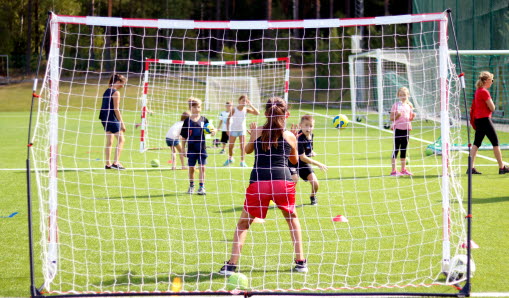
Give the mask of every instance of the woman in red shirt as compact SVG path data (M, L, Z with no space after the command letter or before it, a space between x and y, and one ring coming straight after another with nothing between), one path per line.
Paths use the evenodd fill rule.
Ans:
M488 90L492 86L494 78L492 73L485 71L480 73L479 78L476 84L476 90L472 107L472 118L473 116L476 131L475 133L475 137L471 152L472 158L472 174L483 174L474 168L475 158L479 147L480 147L485 136L487 136L493 147L494 154L499 166L499 174L509 173L509 168L503 164L501 151L499 145L498 138L491 119L492 113L495 109L495 106Z

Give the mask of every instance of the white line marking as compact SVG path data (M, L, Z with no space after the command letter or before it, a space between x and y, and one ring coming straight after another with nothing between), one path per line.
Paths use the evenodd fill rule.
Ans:
M470 293L471 297L509 297L509 292L482 292L480 293Z
M360 122L355 122L358 124L363 125L367 127L380 130L388 133L393 134L393 132L388 130L380 129L379 127ZM301 111L319 116L320 116L332 119L333 117L314 112L302 110ZM419 141L423 143L430 144L434 143L427 140L422 139L411 136L409 138ZM479 154L478 153L476 157L478 157L483 158L490 161L496 162L498 161L494 158L488 157L484 155ZM470 153L467 151L459 150L460 153L463 153L468 155Z
M169 167L161 167L157 168L151 167L141 167L137 168L127 168L125 171L123 170L119 172L123 172L133 170L145 170L158 171L156 170L165 171L174 171ZM58 171L88 171L105 170L104 167L98 167L94 168L59 168ZM218 167L207 166L207 169L238 169L251 170L253 167L232 167L216 166ZM426 168L441 167L441 164L433 165L422 165L416 164L415 159L412 163L412 168ZM348 168L365 168L367 165L349 165L351 166L344 165L339 166L328 166L328 168L341 168L339 169ZM26 168L0 168L0 171L26 171ZM388 166L386 164L380 165L371 165L370 163L369 168L385 168ZM476 166L485 167L490 167L494 164L479 164ZM107 170L107 172L114 172L117 170ZM40 171L46 171L49 169L40 169ZM187 172L187 170L175 170L178 171ZM32 167L31 170L33 172L36 170Z

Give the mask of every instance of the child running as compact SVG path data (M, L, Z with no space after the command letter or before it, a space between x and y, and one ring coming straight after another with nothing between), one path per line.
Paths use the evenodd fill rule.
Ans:
M251 134L250 139L245 149L248 154L255 152L255 160L250 179L250 184L246 191L246 196L242 213L236 227L233 240L231 257L220 270L219 273L229 276L235 273L242 249L250 226L255 218L265 218L271 199L281 211L287 222L294 247L295 259L294 271L303 272L308 272L306 259L304 257L300 222L295 209L295 184L292 180L288 164L288 160L293 163L297 163L297 146L296 137L289 131L285 131L285 124L288 113L286 102L277 96L268 100L265 109L265 114L267 121L263 126L257 127L256 123L250 124Z
M390 114L390 120L393 121L392 127L394 131L394 150L392 156L392 169L391 176L396 176L407 175L409 176L414 175L406 169L406 156L410 130L412 130L412 126L411 122L415 116L412 103L409 100L409 91L406 87L401 87L396 94L401 99L392 106ZM400 151L401 172L396 171L396 159L398 155Z
M180 135L184 139L183 144L184 151L187 143L187 152L186 157L188 158L189 174L189 179L190 183L188 191L189 195L194 193L194 175L196 163L200 164L199 188L197 194L202 195L206 194L204 183L205 179L205 168L207 156L205 138L203 128L205 124L209 123L208 119L200 115L201 111L201 100L193 97L189 97L188 102L190 112L190 116L184 120ZM215 130L210 133L213 137L215 134Z
M228 133L229 130L227 126L227 122L233 107L231 101L226 101L225 106L226 110L221 112L219 116L219 124L218 126L220 131L222 132L221 135L220 143L222 144L222 149L219 154L224 154L225 152L225 148L229 138Z
M313 139L314 137L313 132L315 121L311 115L305 115L301 117L300 125L292 125L291 130L297 137L298 147L298 154L299 156L298 163L294 165L290 165L290 170L292 173L292 179L297 184L299 175L304 181L310 182L311 186L310 203L312 205L317 205L317 200L316 196L319 186L318 180L311 166L314 165L324 171L327 171L327 166L311 158L317 154L313 150Z
M239 138L240 142L241 159L240 164L241 167L247 167L247 164L245 162L245 145L246 123L246 117L247 113L255 115L260 115L259 111L253 106L246 95L241 95L238 100L239 105L232 110L227 121L227 128L229 132L229 156L227 160L223 166L228 166L234 162L233 151L235 143L237 137Z
M184 155L182 150L182 146L180 144L180 136L183 124L185 119L189 118L189 114L186 110L181 116L181 119L173 125L169 129L165 137L167 145L171 148L171 156L172 170L176 170L176 152L178 151L181 162L181 169L185 169L187 168L184 164Z

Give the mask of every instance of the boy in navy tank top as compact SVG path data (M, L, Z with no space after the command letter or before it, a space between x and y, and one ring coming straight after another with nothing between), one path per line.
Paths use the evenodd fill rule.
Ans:
M198 195L206 195L204 184L205 178L205 168L207 156L205 137L203 129L204 125L209 123L208 119L200 114L201 112L201 100L191 97L188 101L191 116L184 120L180 136L184 139L182 146L188 160L189 172L189 179L190 183L188 191L189 194L194 193L194 174L196 165L198 162L200 169ZM216 134L214 129L211 134L213 136ZM185 150L187 144L187 152Z
M294 270L298 272L308 272L307 263L303 253L301 227L295 208L295 184L292 180L288 164L289 159L292 163L297 163L297 144L295 135L285 129L286 120L288 113L286 102L277 96L267 102L265 110L267 121L263 126L257 127L256 123L250 124L251 134L250 139L245 148L247 155L255 151L255 160L250 179L250 185L246 190L246 194L243 211L237 224L233 239L232 252L230 258L220 270L219 273L229 276L235 273L240 256L241 250L247 236L248 229L256 218L265 218L271 199L282 212L287 222L294 247L295 261Z
M292 131L297 137L299 159L297 165L290 164L290 169L292 172L292 178L295 183L298 183L299 177L305 181L311 183L310 205L317 205L317 201L316 194L319 187L319 183L315 173L311 166L311 165L315 165L323 171L327 171L327 166L311 158L316 155L313 149L313 140L314 136L312 132L314 128L315 122L314 118L310 115L305 115L301 117L300 125L292 125Z

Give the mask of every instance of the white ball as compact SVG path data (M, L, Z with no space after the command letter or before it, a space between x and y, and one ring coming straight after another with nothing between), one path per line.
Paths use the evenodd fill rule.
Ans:
M449 268L448 277L448 281L451 282L457 281L462 279L466 276L467 270L467 264L468 258L465 254L461 254L455 256L451 259ZM470 277L473 277L474 271L475 273L476 267L474 262L471 258L470 263L471 264L470 271Z

